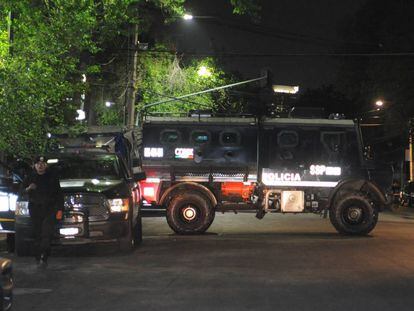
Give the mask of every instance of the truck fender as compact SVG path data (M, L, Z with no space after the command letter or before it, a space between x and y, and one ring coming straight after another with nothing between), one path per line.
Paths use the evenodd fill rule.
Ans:
M214 207L218 204L217 200L215 196L210 189L203 185L193 182L184 182L176 184L175 185L167 189L162 195L160 199L160 205L163 205L168 202L170 194L171 194L175 192L186 190L185 191L193 190L199 192L203 194L210 200L213 207Z
M375 183L371 181L363 179L346 179L339 182L338 184L331 192L328 199L328 203L327 207L330 209L335 200L336 195L342 190L351 191L355 191L369 193L371 197L381 211L388 207L388 204L384 193L379 186Z

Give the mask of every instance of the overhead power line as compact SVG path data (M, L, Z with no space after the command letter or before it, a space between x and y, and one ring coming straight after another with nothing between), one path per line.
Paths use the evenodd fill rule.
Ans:
M378 47L377 43L368 42L352 41L347 41L333 38L329 38L294 32L284 30L277 28L255 24L247 22L239 23L218 17L213 17L210 19L206 19L205 21L210 21L220 25L220 24L228 27L236 29L240 31L247 32L268 37L272 37L283 40L300 42L314 45L333 46L342 47L347 46L360 47L364 46L373 48L374 47Z
M166 53L181 54L197 56L205 56L228 57L234 57L247 58L256 57L260 58L273 57L379 57L414 57L414 52L402 52L374 53L246 53L230 52L226 53L204 52L181 51L177 52L175 51L161 50L156 50L152 51L144 51L147 53Z

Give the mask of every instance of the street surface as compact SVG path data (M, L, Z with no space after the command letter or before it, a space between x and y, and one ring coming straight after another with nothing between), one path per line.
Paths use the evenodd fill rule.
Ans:
M253 214L218 214L208 234L200 236L179 236L172 234L164 218L144 218L144 243L131 255L118 254L110 247L83 247L55 250L46 270L38 270L32 258L18 258L5 252L0 255L13 259L15 278L15 298L14 311L47 310L57 311L82 310L264 310L414 310L414 212L403 211L396 214L388 213L380 215L380 222L370 237L346 237L338 235L328 220L315 215L291 215L271 214L258 221Z

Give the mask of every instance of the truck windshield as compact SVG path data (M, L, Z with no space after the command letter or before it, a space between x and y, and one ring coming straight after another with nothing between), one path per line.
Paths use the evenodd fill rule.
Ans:
M83 156L76 155L76 156L58 158L56 163L49 163L50 168L56 172L60 179L121 179L119 164L116 155L105 155Z

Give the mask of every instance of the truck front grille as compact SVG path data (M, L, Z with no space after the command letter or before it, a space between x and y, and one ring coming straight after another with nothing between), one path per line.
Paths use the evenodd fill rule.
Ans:
M109 211L107 206L106 199L103 195L99 194L91 193L76 193L65 195L64 202L65 211L74 211L86 213L84 214L88 216L89 221L95 221L104 220L108 219L109 215Z

